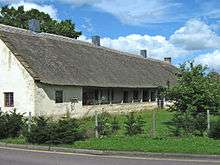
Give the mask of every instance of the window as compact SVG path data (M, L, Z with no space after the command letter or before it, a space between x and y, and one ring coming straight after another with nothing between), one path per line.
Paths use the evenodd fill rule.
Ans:
M58 103L63 103L63 91L56 91L55 94L55 102Z
M133 91L133 100L136 101L138 100L138 94L139 94L137 90Z
M4 93L5 107L14 107L14 96L13 92L6 92Z

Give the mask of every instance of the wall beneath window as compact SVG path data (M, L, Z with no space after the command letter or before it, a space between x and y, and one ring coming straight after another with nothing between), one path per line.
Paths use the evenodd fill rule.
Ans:
M83 112L87 112L81 117L91 116L95 114L95 112L102 113L102 112L106 112L111 114L115 114L126 113L124 114L131 112L135 112L147 110L151 110L158 107L156 102L144 102L140 103L132 103L114 104L109 104L97 105L93 105L83 106Z
M16 108L17 112L26 113L28 116L28 112L32 112L33 115L34 113L34 80L26 70L20 63L13 54L6 46L2 40L0 40L0 106L2 111L8 111L12 110ZM14 94L14 107L4 107L4 92L13 92Z
M72 116L76 116L76 117L80 116L84 113L82 110L82 88L77 86L64 86L50 85L42 83L36 83L35 92L35 109L36 115L44 115L58 117L62 116L70 112ZM55 103L55 91L59 91L62 90L63 92L63 103ZM77 97L78 99L78 103L71 103L71 99Z

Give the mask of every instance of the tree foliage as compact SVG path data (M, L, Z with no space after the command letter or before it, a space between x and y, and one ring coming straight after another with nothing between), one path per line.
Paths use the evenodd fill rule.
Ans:
M169 99L173 101L173 104L168 108L176 113L173 119L174 129L176 135L185 134L203 134L206 130L207 123L206 118L207 110L210 110L211 113L216 113L218 110L220 105L219 102L220 95L219 88L219 81L215 77L213 73L208 73L207 68L200 65L196 65L195 67L193 63L186 63L180 67L180 71L178 79L176 85L166 90L166 95Z
M24 11L24 6L20 6L16 9L13 7L9 8L8 6L4 6L1 10L0 19L0 23L3 24L21 28L26 29L28 29L28 21L32 19L36 19L40 21L40 27L41 27L40 31L43 32L61 35L72 38L78 38L81 34L81 32L79 32L75 31L75 27L74 22L73 24L71 20L66 20L58 21L53 19L47 14L36 9L32 9L27 11Z

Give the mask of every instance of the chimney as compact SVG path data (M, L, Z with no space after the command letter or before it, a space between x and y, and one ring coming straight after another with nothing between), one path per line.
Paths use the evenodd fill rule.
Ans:
M100 36L96 35L94 36L92 36L92 43L97 46L100 46Z
M140 50L140 55L144 57L142 58L147 58L147 50Z
M40 32L40 21L36 19L32 19L28 21L28 26L29 30L33 31L34 32Z
M171 64L171 60L172 62L171 57L164 57L164 62L169 63L167 64Z

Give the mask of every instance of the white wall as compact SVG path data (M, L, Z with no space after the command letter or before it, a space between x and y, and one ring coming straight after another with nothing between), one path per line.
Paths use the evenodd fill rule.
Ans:
M63 86L49 85L41 83L36 83L35 100L35 109L36 115L58 116L60 116L64 115L68 112L70 112L72 116L78 117L82 115L84 113L82 110L82 89L81 87L71 86ZM63 92L63 103L55 103L55 91L57 91L58 90L62 90ZM78 97L78 103L74 104L73 103L72 105L70 100L74 97Z
M12 110L12 109L16 108L18 113L19 112L26 113L28 116L28 112L32 112L33 115L34 113L34 81L32 77L30 75L6 46L2 40L0 40L0 104L1 110L6 111ZM14 107L4 107L4 92L14 92Z

